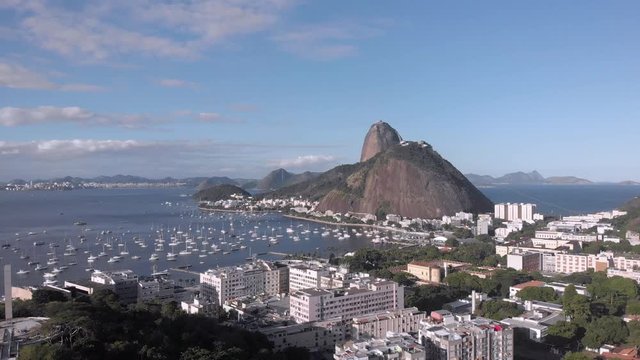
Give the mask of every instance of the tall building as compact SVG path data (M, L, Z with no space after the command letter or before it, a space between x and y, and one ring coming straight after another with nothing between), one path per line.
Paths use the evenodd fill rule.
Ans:
M118 297L120 302L124 304L129 304L137 302L138 298L138 276L130 270L121 270L117 271L96 271L91 274L91 282L103 285L114 292Z
M272 263L261 260L257 260L251 263L212 270L200 274L200 279L202 295L203 299L213 301L222 306L226 301L246 296L269 295L277 295L288 291L288 267L277 263Z
M469 316L461 317L454 317L448 310L433 311L428 319L423 320L419 334L420 343L424 346L427 359L444 360L471 360L476 359L513 360L513 329L506 325L480 317L471 320Z
M299 264L294 264L289 266L289 291L292 292L299 290L310 288L321 288L321 277L329 275L329 270L322 266L305 263L301 263Z
M523 203L502 203L494 205L494 217L497 219L501 219L509 221L520 220L532 223L534 220L534 215L536 211L536 205L528 203L527 204Z
M521 252L517 253L515 252L507 255L507 267L512 268L516 270L527 271L542 271L543 260L542 262L543 257L542 253L536 252Z
M404 288L393 281L376 279L372 281L364 281L360 283L352 283L350 288L334 289L305 289L293 292L290 296L290 313L296 322L320 321L338 317L346 317L351 318L377 312L404 308Z

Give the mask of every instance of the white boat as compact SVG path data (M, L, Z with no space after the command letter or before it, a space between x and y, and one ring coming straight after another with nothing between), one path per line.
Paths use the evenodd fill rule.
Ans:
M141 257L136 255L135 255L130 258L133 260L137 260L141 259Z
M118 258L114 256L115 257L112 257L106 262L110 263L114 263L119 262L119 259Z
M21 269L15 273L18 275L25 275L30 273L30 271Z
M57 285L58 281L54 279L46 279L43 283L44 286L53 286Z
M156 253L155 253L151 254L151 255L149 259L149 261L156 261L160 258L159 257Z
M42 271L47 269L48 267L49 266L38 264L37 265L35 269L37 271Z

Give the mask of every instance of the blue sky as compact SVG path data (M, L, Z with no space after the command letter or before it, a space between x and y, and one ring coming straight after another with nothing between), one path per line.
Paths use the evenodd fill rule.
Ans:
M544 176L575 175L598 181L640 180L638 137L640 133L640 3L636 1L454 1L439 2L393 1L200 0L186 1L117 0L108 1L0 0L0 179L131 174L153 177L222 176L256 178L280 166L294 172L325 170L339 164L357 162L365 133L376 120L388 121L407 140L425 140L462 171L498 176L511 171L538 169Z

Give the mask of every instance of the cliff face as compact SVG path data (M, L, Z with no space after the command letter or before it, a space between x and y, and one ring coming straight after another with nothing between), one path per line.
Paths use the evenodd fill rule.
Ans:
M365 138L362 149L360 161L363 162L368 160L377 154L386 150L392 146L401 143L401 138L397 131L385 122L380 121L373 124L369 130Z
M320 200L318 211L332 210L338 212L383 213L391 213L414 218L437 218L460 211L479 212L491 211L493 204L462 175L458 170L429 147L417 144L403 146L398 145L373 158L367 166L347 177L343 187L332 190Z
M375 123L367 135L362 154L367 160L356 164L339 166L320 175L314 179L281 189L273 194L277 196L298 195L320 201L317 210L323 211L392 214L415 218L439 218L445 215L452 215L462 210L475 213L492 211L493 203L473 185L451 164L440 156L429 144L422 142L408 142L400 144L400 138L396 131L386 123Z

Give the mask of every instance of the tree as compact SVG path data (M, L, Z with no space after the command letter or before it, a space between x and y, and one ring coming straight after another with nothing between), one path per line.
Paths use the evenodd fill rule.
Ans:
M416 277L412 275L405 272L398 272L392 275L392 280L403 286L412 286L414 285L416 281Z
M519 291L517 296L522 300L533 300L549 302L555 301L557 298L554 288L544 287L528 287Z
M465 292L471 292L472 290L481 291L482 289L482 283L480 278L476 276L469 274L465 272L455 272L448 275L444 280L444 282L453 288Z
M557 346L567 345L577 339L578 327L575 323L564 321L560 321L555 324L550 326L549 326L546 339L547 342Z
M568 298L565 289L565 296L563 299L563 310L566 316L573 322L579 325L584 327L591 319L591 309L589 299L585 296L577 294Z
M593 357L581 352L580 353L568 352L563 358L563 360L593 360Z
M635 300L630 300L627 304L625 311L625 314L632 315L640 315L640 300L634 299Z
M619 344L626 340L629 334L628 330L624 322L620 318L612 316L605 316L595 320L587 326L587 330L581 342L587 347L592 348L598 348L604 344L608 343Z
M629 321L631 322L627 323L627 327L629 331L629 335L626 342L629 344L635 345L636 346L640 346L640 321Z
M44 304L55 301L67 301L66 296L61 292L53 290L45 289L38 289L33 292L32 297L32 301L37 304Z
M456 238L450 238L445 241L445 246L453 248L458 247L460 243Z
M519 308L517 304L504 301L500 300L490 300L482 303L479 312L481 316L489 318L495 320L499 321L510 317L514 317L520 315L525 311Z

